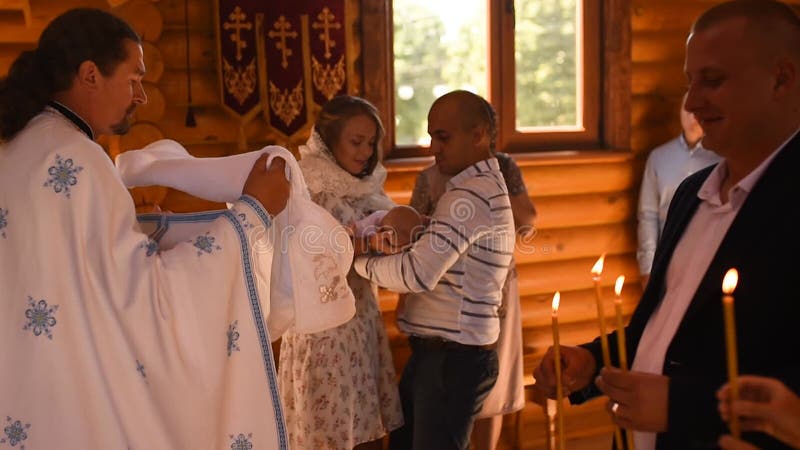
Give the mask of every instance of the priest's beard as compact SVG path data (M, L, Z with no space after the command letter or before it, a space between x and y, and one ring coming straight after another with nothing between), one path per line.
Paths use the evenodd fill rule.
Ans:
M124 117L117 123L112 125L111 129L114 135L122 135L127 134L131 127L131 121L132 115L136 108L136 104L131 104L125 113Z

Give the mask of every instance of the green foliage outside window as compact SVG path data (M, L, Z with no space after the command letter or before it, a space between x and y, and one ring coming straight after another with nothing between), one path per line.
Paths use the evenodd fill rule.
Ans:
M430 105L437 96L454 89L469 89L483 96L487 95L487 26L485 0L474 0L470 3L464 0L394 0L394 45L396 140L397 145L415 145L427 142L426 117ZM516 14L515 48L517 95L517 127L576 125L576 46L575 42L576 12L575 0L515 0ZM458 17L460 27L450 34L444 20Z

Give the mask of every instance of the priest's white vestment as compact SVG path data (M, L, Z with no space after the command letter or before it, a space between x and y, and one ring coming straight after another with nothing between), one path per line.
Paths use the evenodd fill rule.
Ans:
M268 292L256 276L254 251L271 253L271 219L258 200L243 195L230 210L212 215L193 215L194 226L201 228L192 237L163 249L139 228L129 194L104 150L57 111L49 108L33 119L14 139L0 147L0 427L0 448L182 450L224 449L247 450L287 448L265 313Z

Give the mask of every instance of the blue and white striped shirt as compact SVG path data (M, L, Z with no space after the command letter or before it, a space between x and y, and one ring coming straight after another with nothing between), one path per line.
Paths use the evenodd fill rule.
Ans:
M501 303L502 289L512 257L515 240L513 218L507 188L496 157L475 163L449 180L447 189L438 202L430 225L409 250L394 255L362 257L356 259L354 266L359 275L393 291L410 293L397 313L398 326L403 333L429 337L435 336L469 345L486 345L496 341L499 333L498 309Z

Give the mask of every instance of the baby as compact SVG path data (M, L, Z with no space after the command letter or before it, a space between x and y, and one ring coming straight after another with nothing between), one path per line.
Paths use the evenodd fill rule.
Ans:
M388 210L377 211L352 225L353 234L357 237L367 236L370 240L370 247L382 254L392 254L404 251L416 240L425 228L425 220L415 209L409 206L401 205Z

